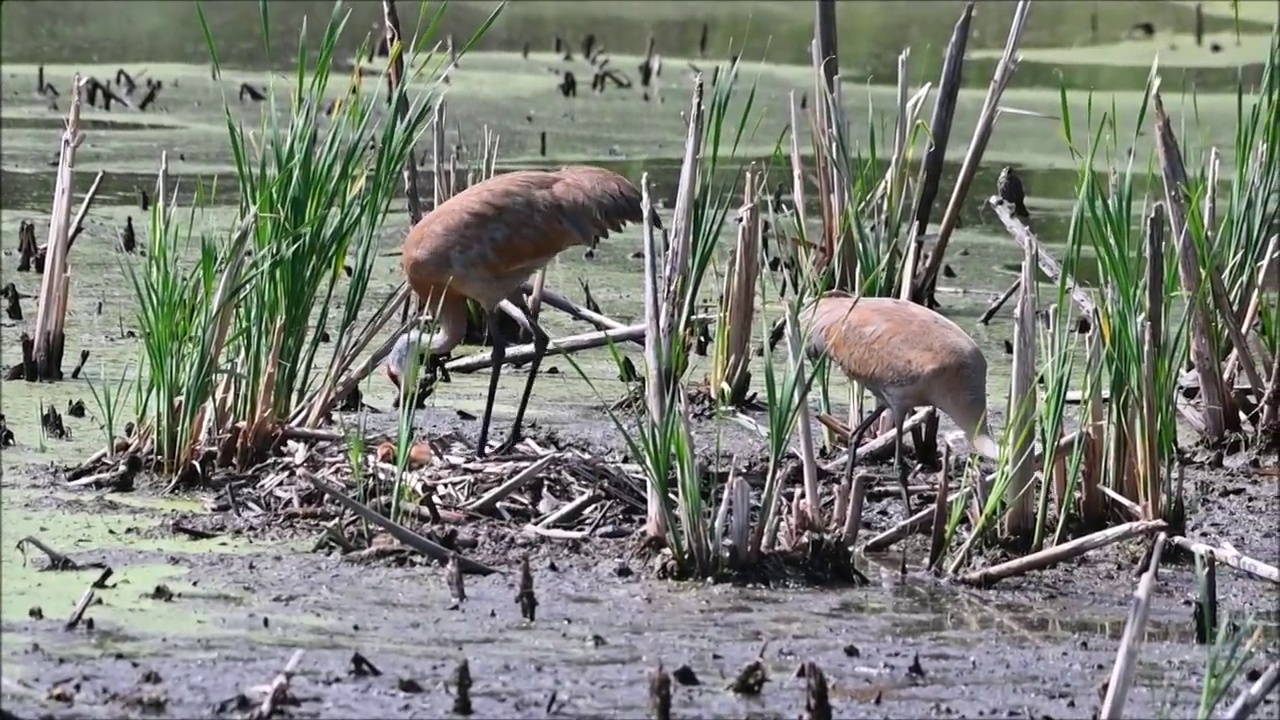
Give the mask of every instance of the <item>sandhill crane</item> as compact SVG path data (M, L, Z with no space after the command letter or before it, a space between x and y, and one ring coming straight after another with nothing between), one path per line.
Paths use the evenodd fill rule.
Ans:
M519 293L521 284L563 250L576 245L596 246L596 241L642 219L640 192L628 179L603 168L573 165L556 171L520 171L499 175L479 183L442 202L410 230L402 248L402 263L408 282L438 324L438 332L425 338L420 330L410 330L397 340L386 363L387 375L400 390L411 352L426 352L433 357L445 355L461 342L466 327L465 299L472 298L485 310L492 347L491 379L477 447L477 456L484 456L499 375L507 343L494 314L501 308L534 337L535 352L509 438L498 452L506 451L516 443L540 361L551 340L530 316ZM660 227L656 214L650 220Z
M915 406L930 405L946 414L965 434L972 446L981 454L995 460L998 452L986 419L986 359L974 340L951 320L917 303L893 298L869 297L858 299L839 291L827 293L800 314L802 331L808 338L810 355L824 355L840 367L850 379L860 383L877 398L877 409L851 433L846 477L851 473L857 444L870 426L886 409L892 411L895 425L895 464L908 513L911 509L906 467L903 461L903 421Z

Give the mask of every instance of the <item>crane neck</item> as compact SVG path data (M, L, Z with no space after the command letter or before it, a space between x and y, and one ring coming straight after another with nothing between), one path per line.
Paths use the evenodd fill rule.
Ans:
M447 298L442 304L437 319L438 329L429 336L420 329L411 329L400 336L395 343L387 360L388 369L397 378L404 378L408 375L410 357L425 352L431 356L446 355L463 340L466 328L465 304L458 302L449 302Z

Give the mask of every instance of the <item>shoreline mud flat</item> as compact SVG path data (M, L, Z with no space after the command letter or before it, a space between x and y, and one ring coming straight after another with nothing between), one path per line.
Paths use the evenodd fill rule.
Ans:
M5 474L5 515L37 510L48 542L85 569L38 572L45 560L29 548L25 568L8 556L4 624L4 705L9 717L241 716L257 707L296 649L305 651L277 711L295 717L442 716L453 708L455 665L468 661L474 713L484 717L649 715L648 675L659 663L674 676L673 714L709 717L793 717L805 707L804 681L792 677L802 662L815 661L827 677L834 716L1085 716L1096 711L1123 629L1147 542L1126 543L980 591L942 583L920 571L928 537L915 535L890 551L857 562L869 585L800 588L790 575L773 585L657 580L652 557L638 551L629 527L581 540L549 540L497 519L476 519L451 528L454 544L501 573L465 579L465 601L457 603L445 568L403 548L358 561L335 552L311 552L322 523L274 516L249 522L230 511L155 510L133 503L161 490L144 480L133 493L51 492L62 480L45 470L17 468ZM1189 560L1166 560L1159 575L1138 678L1126 709L1135 716L1188 716L1198 705L1208 647L1194 643L1194 567ZM1275 562L1277 499L1268 483L1214 475L1210 495L1200 495L1197 471L1187 475L1195 504L1187 534L1213 542L1225 541L1265 562ZM1220 610L1236 621L1253 612L1274 640L1255 661L1258 672L1275 659L1276 587L1220 565ZM563 437L602 455L614 442L608 421L555 415L527 433L537 443ZM150 541L151 549L96 548L81 536L96 534L94 514L129 517L120 533ZM881 532L901 518L900 498L888 492L867 502L864 533ZM728 690L739 670L759 656L770 679L756 697ZM528 557L537 597L537 618L524 621L516 599L522 559ZM64 627L83 590L101 574L95 563L114 569L74 631ZM428 433L475 434L474 424L428 411ZM58 597L49 588L57 581L75 588ZM12 524L2 552L16 554ZM27 616L39 601L41 618Z

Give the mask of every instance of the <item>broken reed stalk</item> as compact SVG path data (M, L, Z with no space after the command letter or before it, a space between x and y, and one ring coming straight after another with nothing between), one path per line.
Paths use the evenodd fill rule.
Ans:
M1146 518L1161 518L1162 495L1159 438L1159 405L1169 400L1157 397L1156 373L1164 325L1164 240L1163 206L1157 201L1146 221L1147 281L1147 317L1142 320L1144 362L1142 372L1141 425L1137 434L1138 443L1136 468L1138 493L1137 499Z
M390 64L387 74L388 102L394 102L393 110L397 123L403 123L408 113L408 95L396 93L404 81L404 46L401 39L402 35L398 14L393 0L382 0L385 40L389 53ZM410 217L410 227L416 226L423 216L419 190L416 157L414 150L410 148L405 164L404 175L404 184L408 210ZM406 297L401 316L402 322L408 310L409 304Z
M1103 397L1103 351L1100 325L1096 312L1091 318L1091 327L1085 343L1085 390L1086 404L1082 409L1081 417L1088 419L1088 426L1083 429L1085 446L1081 472L1080 512L1082 521L1090 526L1099 526L1105 521L1106 509L1100 489L1105 479L1102 456L1105 448L1106 428L1104 420Z
M84 230L83 222L95 199L101 183L105 176L105 171L99 171L84 198L74 219L69 225L71 229L67 244L68 251L73 246L75 241Z
M925 233L938 191L948 142L961 85L964 57L974 10L974 2L968 2L953 30L946 52L930 127L930 144L922 164L923 178L917 197L916 224L915 236L920 237Z
M1280 584L1280 570L1276 567L1243 555L1233 548L1229 547L1216 547L1192 540L1182 536L1171 536L1168 541L1179 548L1197 555L1210 557L1229 566L1276 584Z
M1092 551L1138 535L1164 530L1168 527L1163 520L1145 520L1130 522L1060 544L1032 554L962 575L957 578L962 583L982 587L988 587L1001 580L1049 567L1059 562L1086 554Z
M1004 493L1005 513L1002 519L1004 533L1008 537L1021 538L1032 533L1036 520L1036 496L1026 491L1033 478L1035 427L1037 416L1037 390L1036 386L1037 360L1036 344L1037 336L1036 319L1038 286L1037 275L1038 242L1029 234L1023 247L1024 255L1021 272L1019 297L1014 311L1014 350L1010 399L1007 411L1010 425L1007 434L1014 446L1007 451L1008 464L1003 470L1010 475ZM988 498L980 497L978 502L985 504Z
M828 684L824 674L817 664L812 661L806 661L802 668L806 688L805 715L806 720L832 720L833 715L829 694Z
M1222 443L1228 432L1240 431L1238 414L1222 380L1222 371L1214 345L1214 333L1209 312L1201 292L1200 255L1189 222L1190 189L1182 156L1160 93L1160 78L1156 77L1152 88L1151 96L1155 120L1155 141L1172 233L1177 243L1180 276L1191 314L1190 332L1191 354L1200 382L1202 431L1204 440L1212 444Z
M682 306L687 287L695 219L694 215L701 156L700 152L705 121L704 96L704 82L699 74L694 80L687 133L678 185L674 212L665 249L665 262L663 270L663 292L662 301L664 312L660 326L661 339L664 350L664 391L670 393L684 369L683 365L676 367L677 358L671 356L674 335L684 330L677 308Z
M985 101L940 226L937 240L915 282L914 295L917 300L925 300L931 293L942 265L949 240L959 220L962 207L993 130L998 113L999 102L1019 64L1017 52L1026 23L1031 0L1020 0L1015 10L1003 53L994 71Z
M1149 614L1150 605L1166 536L1162 531L1155 539L1148 566L1139 583L1116 657L1099 717L1108 720L1117 720L1122 717L1124 707L1136 673L1139 653Z
M1060 282L1063 272L1060 263L1044 249L1043 244L1027 225L1013 214L1013 208L1005 203L997 196L991 196L988 200L989 205L993 210L1012 238L1024 252L1033 252L1037 266L1053 284ZM1096 305L1088 292L1078 286L1073 279L1069 278L1068 294L1086 318L1092 318L1096 309Z
M642 237L644 257L644 299L645 319L646 400L649 417L655 421L666 416L666 394L663 378L665 354L662 331L665 310L668 315L671 308L664 308L660 297L662 278L659 263L662 257L662 250L657 242L652 224L646 220L642 225ZM665 539L669 530L665 510L665 500L661 495L661 489L651 477L646 485L646 531L649 538ZM644 173L641 178L642 216L647 219L653 210L650 194L648 173Z
M653 720L670 720L672 699L671 694L671 678L660 663L650 674L649 681L649 697Z
M799 323L793 312L789 310L786 319L786 329L788 344L790 370L794 378L794 406L799 408L796 419L796 430L799 442L803 473L806 523L802 524L799 518L792 519L798 526L818 531L824 528L818 479L817 465L814 448L808 400L809 383L806 378L805 357L805 348L800 336Z
M1258 319L1263 294L1280 288L1269 288L1269 284L1275 284L1273 278L1280 277L1280 241L1280 235L1273 235L1260 262L1249 303L1240 325L1241 329L1249 333ZM1226 364L1224 372L1224 384L1228 387L1233 387L1240 360L1237 349L1233 347ZM1262 357L1258 359L1265 368L1266 358Z
M387 74L388 101L395 100L393 108L397 123L404 123L408 113L408 98L406 94L396 92L404 81L404 47L399 18L393 0L382 0L384 19L384 30L390 54L390 68ZM418 187L417 164L415 154L411 148L405 161L404 184L411 227L421 220L423 214Z
M74 186L74 170L76 151L85 138L80 128L82 106L81 91L85 83L78 72L74 77L70 108L66 126L60 141L60 154L51 213L46 257L38 302L34 344L37 379L49 381L62 379L61 363L65 339L64 327L69 285L67 254L69 243L70 204Z
M711 386L722 403L734 406L744 401L751 377L748 367L751 359L751 344L757 285L760 276L761 228L755 168L753 163L744 173L744 198L740 212L737 239L729 271L725 276L717 325L717 339L712 370Z
M297 472L300 476L346 509L366 520L380 526L403 544L434 560L447 563L456 556L458 565L463 572L481 575L489 575L500 571L456 554L452 551L396 523L349 497L340 489L317 477L305 468L298 468Z
M928 564L929 571L937 573L940 569L940 563L945 554L946 546L946 535L947 519L950 506L948 502L949 486L950 443L944 443L942 448L941 467L939 474L932 520L931 537Z
M1273 662L1266 671L1262 673L1254 683L1240 694L1223 715L1224 720L1245 720L1263 703L1265 699L1280 683L1280 662Z

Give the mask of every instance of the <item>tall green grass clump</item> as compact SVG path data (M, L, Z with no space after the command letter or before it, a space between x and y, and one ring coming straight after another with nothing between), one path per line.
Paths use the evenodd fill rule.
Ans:
M717 491L708 485L688 423L690 344L695 335L695 315L705 280L718 256L719 242L746 163L736 159L741 142L752 132L756 83L752 83L739 105L734 96L739 66L736 61L722 71L705 102L702 78L696 80L674 214L665 243L654 235L658 231L646 223L646 314L651 328L646 337L645 406L635 426L611 412L612 419L625 438L630 454L642 465L647 480L649 503L648 531L651 538L670 548L677 575L707 577L716 575L727 567L716 522L707 504ZM652 209L647 176L641 182L646 215ZM616 347L610 347L620 372L625 375L625 360ZM721 173L721 164L737 162L736 173ZM579 374L590 383L590 378L578 367Z
M431 118L444 58L422 50L432 46L448 3L441 3L430 18L418 18L425 31L407 47L397 43L391 53L413 54L404 79L387 99L378 92L362 94L358 76L329 116L326 98L349 12L337 1L316 46L309 45L306 24L300 34L296 70L287 105L270 91L260 128L247 132L224 95L224 111L238 184L241 215L249 220L232 243L203 237L195 269L181 272L172 210L153 212L153 249L142 280L135 283L141 301L139 315L150 373L147 423L156 428L156 455L173 470L190 465L201 441L218 442L225 456L247 463L311 393L332 386L354 355L353 346L362 346L376 329L358 318L368 299L377 235L391 202L401 190L403 168ZM216 75L221 74L217 50L201 9L198 13ZM260 3L264 44L271 50L268 4ZM335 345L330 359L323 358L318 348L326 331ZM393 121L386 107L408 108L400 122ZM466 46L475 42L496 18L496 10ZM409 87L416 83L427 87L411 95ZM341 288L345 268L350 275Z

